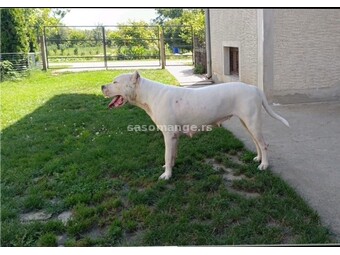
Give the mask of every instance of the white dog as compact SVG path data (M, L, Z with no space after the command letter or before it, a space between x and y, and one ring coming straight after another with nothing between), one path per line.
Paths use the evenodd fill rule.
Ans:
M117 108L122 106L128 102L145 110L163 134L165 143L165 171L159 178L168 180L172 175L172 169L176 160L178 138L181 132L191 136L198 131L203 131L209 125L215 124L219 125L228 119L233 116L237 116L250 134L256 146L257 154L253 161L261 162L258 169L263 170L268 167L267 146L264 141L261 130L261 111L262 105L270 116L280 121L289 128L289 122L274 112L270 107L263 92L254 86L239 82L234 82L223 84L213 85L200 88L185 88L173 86L167 86L163 84L143 78L142 78L137 71L132 74L126 74L118 76L111 84L102 86L102 91L105 96L113 99L109 105L109 108Z

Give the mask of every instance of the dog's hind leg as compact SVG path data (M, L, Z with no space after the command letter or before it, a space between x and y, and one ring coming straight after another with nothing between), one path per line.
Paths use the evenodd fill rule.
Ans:
M257 144L258 147L261 154L261 163L258 167L259 170L263 170L267 169L268 165L267 150L267 146L265 143L261 130L261 121L260 117L262 117L256 114L250 119L243 118L241 121L245 124L245 125L247 129L252 135L252 136L255 141L255 145Z
M158 178L161 179L167 180L171 178L172 174L172 168L174 164L177 150L178 136L176 133L172 132L163 132L164 139L165 145L165 172Z
M260 147L258 143L251 132L250 132L248 128L242 119L240 119L240 121L244 127L248 132L253 140L254 143L256 147L257 155L258 156L254 157L253 161L258 162L262 161L261 160L261 151Z

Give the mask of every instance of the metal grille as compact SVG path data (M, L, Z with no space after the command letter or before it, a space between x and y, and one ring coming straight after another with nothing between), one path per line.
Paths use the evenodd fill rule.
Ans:
M173 37L173 31L178 31L179 27L141 26L44 26L45 46L47 57L47 68L104 68L127 67L158 67L162 65L161 60L161 43L165 43L166 54L164 54L167 61L167 65L175 64L184 65L193 63L193 47L192 43L188 44L183 43L178 33ZM166 32L167 37L162 41L160 34L162 30ZM119 31L124 30L130 31L124 36L120 36ZM137 28L143 30L143 34L133 33ZM132 36L125 36L130 33Z
M10 61L12 64L15 70L21 72L21 71L25 71L29 69L29 61L28 54L24 53L0 53L0 61Z
M229 54L230 58L230 74L235 75L239 75L239 52L238 48L235 47L231 47L229 48L230 52Z

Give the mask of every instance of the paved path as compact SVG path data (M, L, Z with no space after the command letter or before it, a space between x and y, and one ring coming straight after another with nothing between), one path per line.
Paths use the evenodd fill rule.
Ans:
M290 184L305 200L313 208L318 212L324 225L330 229L336 236L337 242L340 242L340 102L330 102L326 103L302 104L278 106L272 106L275 111L284 117L289 121L291 128L287 128L281 123L273 119L263 110L263 131L266 142L270 144L269 149L269 162L271 166L271 171L275 172ZM226 123L226 127L245 143L247 147L254 151L256 151L252 141L237 118L233 118Z
M196 86L203 85L207 85L212 83L212 81L206 78L206 76L193 73L193 66L174 65L174 66L168 65L170 66L166 66L166 68L178 81L182 86L192 86L192 85Z
M198 86L205 85L213 83L203 75L193 74L193 68L187 60L182 62L173 60L168 60L167 63L169 64L166 68L178 81L182 86ZM55 67L61 66L66 68L52 70L54 73L73 72L96 71L102 70L106 70L102 62L80 62L78 63L51 63L50 66ZM159 61L112 61L107 63L109 65L108 69L160 69Z
M69 62L49 63L49 67L53 70L54 73L71 72L95 71L102 70L106 70L104 62L93 62L87 61L89 62ZM125 61L122 60L118 61L108 61L107 63L108 69L127 69L131 70L138 69L160 69L161 67L159 60L133 60ZM192 63L190 59L186 59L182 60L167 60L167 64L176 67L177 65L181 69L189 70L193 68L189 65Z

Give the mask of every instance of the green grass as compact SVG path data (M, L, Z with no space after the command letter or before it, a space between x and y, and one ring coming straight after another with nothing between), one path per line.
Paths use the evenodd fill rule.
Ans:
M100 86L109 82L117 75L128 71L102 71L57 75L35 72L21 82L2 82L1 90L1 246L112 246L189 245L206 245L328 243L332 241L329 231L321 225L318 215L284 182L269 171L258 171L251 159L255 155L244 149L244 145L229 132L220 128L190 138L180 137L179 153L172 179L168 181L157 180L163 170L164 146L161 132L127 132L127 125L150 125L153 121L140 109L130 105L111 111L107 109L108 100L101 95ZM143 76L166 83L176 84L175 79L165 70L141 70ZM19 217L23 214L42 211L53 215L46 221L21 222ZM72 217L65 226L57 217L64 212L72 212ZM240 177L235 180L229 176Z

